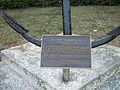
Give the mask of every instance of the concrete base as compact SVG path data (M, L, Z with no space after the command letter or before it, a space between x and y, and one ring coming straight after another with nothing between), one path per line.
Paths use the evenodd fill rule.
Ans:
M119 71L118 71L112 75L109 79L104 82L98 87L97 86L96 90L120 90L120 69L119 67Z
M10 68L9 67L8 65L3 62L0 62L0 90L44 90L42 89L38 89L32 86L20 76Z
M114 75L120 72L120 48L119 48L112 46L108 46L108 45L97 48L92 50L92 68L90 69L69 69L71 70L70 77L70 81L67 83L63 82L62 79L62 69L58 68L42 68L40 67L41 53L41 48L34 45L30 43L28 43L21 46L14 47L9 49L5 50L2 51L2 60L12 69L33 87L38 88L36 89L51 90L93 90L96 88L100 87L103 83L109 79Z

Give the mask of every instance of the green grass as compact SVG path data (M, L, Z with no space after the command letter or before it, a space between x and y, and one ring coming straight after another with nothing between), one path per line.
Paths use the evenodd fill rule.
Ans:
M98 6L81 6L77 7L72 7L72 27L73 33L80 35L92 35L90 36L94 39L96 39L104 35L108 32L112 30L114 28L120 25L120 6L106 6L102 7ZM30 31L30 34L36 36L40 37L44 34L48 34L55 35L60 33L63 31L62 16L62 9L58 7L56 8L52 8L48 7L50 8L31 8L25 9L9 10L8 13L12 16ZM8 48L9 47L19 45L27 42L19 35L7 25L5 21L0 17L0 49ZM112 42L110 44L120 47L120 37L119 37ZM93 30L98 30L98 32L94 33Z

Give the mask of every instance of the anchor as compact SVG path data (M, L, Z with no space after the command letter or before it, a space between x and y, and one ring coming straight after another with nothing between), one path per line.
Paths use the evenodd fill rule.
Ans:
M1 13L2 11L2 16L7 23L8 23L11 28L12 28L17 32L24 38L29 42L30 42L40 47L41 47L41 43L42 39L40 38L33 37L33 36L28 34L29 30L28 30L24 27L12 17L6 13L6 12L2 10ZM63 21L63 35L72 35L71 24L71 11L70 6L71 8L70 1L71 0L64 0L62 1L62 5ZM118 26L118 27L114 29L108 33L104 36L99 39L92 41L91 42L91 48L95 48L100 46L106 44L116 38L120 35L120 26ZM69 77L70 69L63 69L63 81L68 81L69 79Z

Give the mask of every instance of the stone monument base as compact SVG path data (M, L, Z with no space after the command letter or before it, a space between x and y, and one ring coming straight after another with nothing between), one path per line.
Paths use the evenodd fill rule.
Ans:
M104 46L98 48L92 49L92 68L90 69L76 69L74 68L70 69L71 73L70 74L70 81L66 83L62 81L62 69L60 68L42 68L40 67L41 53L41 48L34 45L30 43L28 43L26 44L8 49L2 51L2 55L1 60L2 58L2 63L3 69L5 65L8 72L8 73L14 71L15 74L14 74L10 76L18 75L15 77L19 76L18 80L18 82L20 78L25 86L26 84L26 88L30 85L30 89L15 89L16 90L119 90L120 88L120 79L119 81L120 75L120 48L108 45L104 45ZM10 80L9 78L5 78L3 82L7 83L11 81ZM116 84L111 87L110 85L115 81ZM9 68L10 70L10 71L8 70ZM22 85L22 84L23 83L19 84ZM115 80L112 79L114 78ZM6 90L8 89L3 89Z

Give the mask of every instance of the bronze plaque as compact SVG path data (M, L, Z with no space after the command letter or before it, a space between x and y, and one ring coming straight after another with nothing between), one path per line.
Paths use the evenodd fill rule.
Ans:
M88 36L43 36L42 40L42 44L41 61L41 67L63 67L67 68L67 67L71 68L69 67L82 68L91 68L91 46L90 37Z

